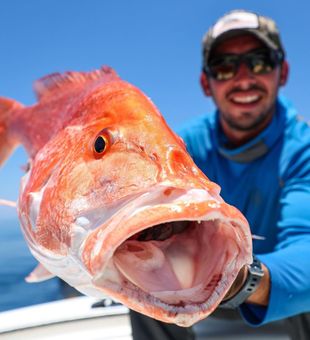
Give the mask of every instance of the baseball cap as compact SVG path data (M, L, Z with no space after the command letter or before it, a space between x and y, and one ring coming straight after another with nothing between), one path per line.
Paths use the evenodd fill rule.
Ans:
M285 53L280 37L279 31L274 21L270 18L259 15L253 12L242 10L236 10L229 12L223 16L211 27L209 29L203 38L203 57L205 65L208 61L212 48L221 41L229 37L235 36L243 32L246 33L250 33L254 35L271 49L282 52L284 59Z

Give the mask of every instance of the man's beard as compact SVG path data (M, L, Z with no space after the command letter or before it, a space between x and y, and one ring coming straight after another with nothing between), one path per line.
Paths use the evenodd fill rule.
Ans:
M246 118L248 117L250 121L243 121L243 119L237 120L239 119L231 118L230 114L220 112L221 119L225 121L228 126L236 131L242 132L253 131L257 130L260 127L266 125L265 122L269 122L272 116L275 109L275 104L273 105L262 108L262 110L259 114L255 113L247 112L242 112L242 116ZM253 84L247 88L247 91L253 90L258 91L262 93L266 93L265 89L261 85ZM241 93L246 91L239 86L235 86L227 95L228 97L235 93ZM250 119L252 118L254 114L254 118Z
M255 119L249 122L240 122L240 121L230 117L230 115L228 115L221 113L220 114L221 117L231 129L233 129L237 131L241 131L243 132L255 130L261 126L264 125L264 122L269 121L271 117L273 110L274 109L270 109L267 111L261 112ZM244 112L243 115L245 116L249 116L253 115L249 112Z

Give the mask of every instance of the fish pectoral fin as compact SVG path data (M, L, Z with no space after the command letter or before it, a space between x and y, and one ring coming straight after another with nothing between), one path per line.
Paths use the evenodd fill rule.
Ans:
M55 275L49 272L43 265L39 263L33 271L25 278L26 282L31 283L39 282L47 280L52 278L56 276Z
M15 208L17 207L17 203L14 201L7 200L3 199L0 199L0 205L5 206L6 206L10 207Z

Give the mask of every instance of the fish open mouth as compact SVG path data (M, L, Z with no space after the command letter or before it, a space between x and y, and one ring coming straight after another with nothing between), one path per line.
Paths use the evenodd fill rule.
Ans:
M114 264L125 279L148 294L167 304L179 306L204 303L208 300L215 291L217 295L223 294L228 288L229 281L238 273L233 268L238 265L236 259L241 251L237 241L234 223L224 222L220 219L197 221L184 220L162 223L143 230L133 235L120 245L113 255ZM222 280L226 275L230 280Z
M176 221L174 222L168 222L157 225L146 229L138 233L131 237L131 239L141 241L163 241L171 237L175 234L178 234L184 231L188 228L189 228L192 222L188 221Z
M147 193L133 199L111 215L109 219L92 233L84 243L82 258L85 265L93 276L92 281L93 285L133 309L165 322L171 321L179 325L188 326L210 314L223 298L243 265L251 262L252 258L251 237L246 219L237 209L223 202L218 193L201 189L182 189L160 186Z

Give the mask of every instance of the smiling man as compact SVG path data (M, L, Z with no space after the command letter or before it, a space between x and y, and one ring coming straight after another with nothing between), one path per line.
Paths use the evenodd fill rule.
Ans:
M288 76L288 64L284 57L284 51L279 39L274 42L274 46L267 46L251 29L243 30L231 29L221 34L216 40L209 33L206 37L204 43L204 70L201 76L201 85L206 95L211 96L218 108L220 123L224 133L231 142L240 145L259 134L270 122L276 109L276 99L279 87L285 84ZM230 16L235 19L238 26L237 13ZM240 13L244 15L255 16L250 13Z
M309 339L310 329L310 263L310 131L309 124L301 119L289 102L278 94L280 87L286 84L288 76L288 63L276 24L272 19L250 12L239 10L226 14L212 26L203 38L203 66L200 80L204 93L213 100L217 108L214 112L196 119L179 132L195 162L210 179L221 186L221 194L225 201L241 210L249 222L253 236L253 265L243 268L213 316L224 316L233 311L249 325L258 326L277 320L285 320L289 325L292 339ZM195 339L191 330L161 323L135 313L131 313L134 339L140 340Z

